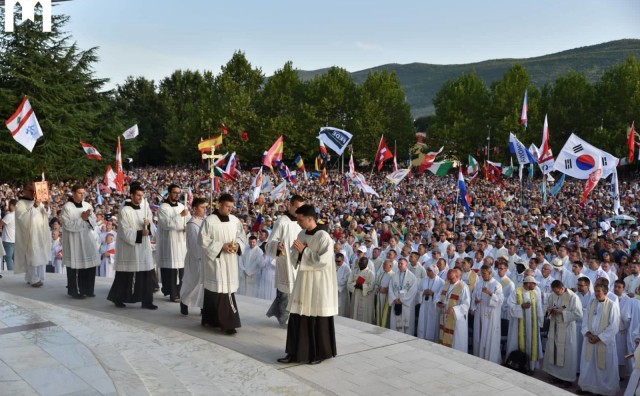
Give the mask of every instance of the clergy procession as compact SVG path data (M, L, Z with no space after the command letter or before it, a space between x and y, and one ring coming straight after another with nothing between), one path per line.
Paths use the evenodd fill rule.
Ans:
M158 310L154 297L176 304L176 315L201 315L200 324L232 337L242 327L241 310L252 299L237 301L236 294L271 302L265 314L286 332L284 355L277 362L317 364L338 355L334 319L335 315L414 336L551 382L562 388L578 387L582 393L617 395L628 380L627 394L634 394L640 383L640 362L636 358L640 336L640 254L637 215L640 210L640 179L636 171L616 167L620 160L572 135L554 162L545 128L541 150L527 148L513 133L507 143L520 165L520 178L513 177L514 170L486 160L482 170L470 155L468 168L455 159L446 166L459 168L456 173L440 172L442 149L424 154L422 136L417 136L418 161L401 170L382 137L376 157L379 172L365 176L350 152L347 172L343 165L354 136L339 128L323 127L317 137L320 145L314 172L307 172L299 155L291 171L283 159L285 137L279 137L255 168L243 168L235 154L216 154L223 136L198 143L203 159L202 167L123 168L120 140L117 147L115 172L109 167L104 178L48 182L43 171L41 182L0 186L2 202L3 269L25 274L25 282L32 288L44 287L46 272L67 274L67 294L74 299L95 298L95 276L114 279L106 299L121 310L139 302L142 309ZM332 170L327 146L344 162ZM596 157L595 170L585 171L585 155ZM393 171L386 176L379 170L393 157ZM576 157L575 143L586 153ZM541 180L535 177L536 167L542 171ZM618 182L618 169L625 176ZM632 128L629 140L636 139Z

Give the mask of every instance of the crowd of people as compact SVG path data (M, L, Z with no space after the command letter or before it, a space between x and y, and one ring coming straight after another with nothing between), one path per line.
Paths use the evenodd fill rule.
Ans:
M539 368L552 376L556 385L566 387L576 382L582 391L608 395L619 392L619 378L630 377L628 389L633 395L640 376L640 359L633 358L640 340L640 241L635 218L640 210L640 179L633 175L619 185L624 217L612 212L613 201L606 181L601 181L584 204L580 204L584 181L567 180L557 195L544 194L540 179L505 178L498 184L481 179L468 186L472 208L468 214L457 200L457 174L441 177L428 174L412 175L397 185L389 184L383 173L366 174L369 184L379 195L366 194L345 182L342 172L330 172L325 184L302 176L275 199L265 187L254 200L251 172L240 173L237 181L223 181L220 192L212 192L205 171L198 168L138 168L127 172L127 193L118 193L102 185L102 178L51 183L49 202L39 202L32 186L1 185L4 269L24 272L31 287L42 287L46 272L67 273L69 296L80 299L94 296L95 275L115 278L108 299L120 308L139 301L144 308L154 309L153 292L160 291L186 315L191 307L202 313L202 324L220 328L231 335L241 326L235 292L273 302L267 313L287 329L286 355L280 362L304 361L315 364L336 355L333 315L339 315L399 331L529 373ZM262 186L276 185L275 175L264 174L273 181ZM308 340L309 327L317 339Z

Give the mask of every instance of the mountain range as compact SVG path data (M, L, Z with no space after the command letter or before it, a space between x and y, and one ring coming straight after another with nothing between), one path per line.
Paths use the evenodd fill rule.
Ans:
M624 39L577 48L542 56L519 59L513 58L490 60L475 63L444 65L421 63L399 64L388 64L350 73L357 84L363 82L370 72L387 70L397 74L406 93L406 97L411 106L413 116L418 117L434 114L433 99L445 82L473 70L490 86L493 81L500 80L508 69L517 64L522 64L528 71L534 84L539 88L572 70L584 73L591 82L597 82L606 70L624 61L632 55L640 60L640 39ZM328 68L310 71L299 71L300 78L306 81L326 72Z

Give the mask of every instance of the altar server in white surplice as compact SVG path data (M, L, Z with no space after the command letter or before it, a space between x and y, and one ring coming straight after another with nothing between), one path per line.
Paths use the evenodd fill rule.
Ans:
M576 334L576 322L582 319L583 314L582 305L579 297L559 280L554 280L551 284L551 292L548 297L546 314L550 321L548 336L543 364L543 370L564 383L568 386L575 381L579 365L577 348L578 344Z
M390 329L405 333L405 334L414 335L415 321L415 298L418 288L418 279L407 269L408 261L404 258L398 259L398 271L394 274L389 287L389 304L391 308L390 315Z
M257 245L257 237L251 236L248 244L240 259L240 289L242 290L242 294L252 297L258 297L258 291L260 278L261 262L263 259L263 252Z
M142 308L153 310L158 308L153 302L154 283L152 274L155 270L151 246L151 236L155 230L151 221L152 215L149 205L144 196L144 191L140 183L135 182L130 185L130 199L120 208L119 213L118 233L116 239L115 277L107 299L120 308L124 308L126 303L142 303Z
M350 301L350 293L347 285L351 271L349 264L345 260L343 253L336 253L335 257L337 276L338 302L338 312L339 316L350 317L350 310L351 306Z
M507 342L506 355L507 357L512 351L519 350L526 353L529 358L529 370L534 371L539 365L539 361L542 357L542 347L540 333L543 324L544 314L540 292L536 289L537 282L534 276L525 276L521 285L510 296L508 301L510 320Z
M481 278L477 281L471 297L471 310L474 316L473 341L473 354L481 358L500 364L502 360L500 347L501 333L501 311L504 298L501 285L497 280L493 279L493 273L491 267L484 265L480 268Z
M619 377L617 353L615 337L619 327L619 306L608 298L608 289L605 285L597 284L594 289L595 298L591 302L583 319L582 332L584 339L580 367L580 376L578 380L578 385L582 391L605 395L616 395L619 390Z
M357 266L350 274L348 282L348 289L351 296L351 318L355 320L371 324L374 324L374 293L375 275L373 271L368 265L370 261L367 257L360 257L357 262Z
M179 186L172 184L168 188L168 196L165 202L161 204L158 213L158 219L156 239L156 254L158 266L160 268L162 285L162 292L164 296L168 296L171 302L180 302L180 291L184 270L184 266L187 247L186 244L186 226L191 216L185 205L179 202L181 194L181 190Z
M209 325L213 327L220 327L225 334L230 335L237 333L235 329L241 327L237 304L235 298L239 283L238 268L238 255L244 254L241 249L246 245L246 235L239 219L231 213L234 207L234 197L226 193L219 196L218 201L218 208L204 220L199 235L199 244L204 250L204 298L202 320L202 325Z
M296 261L298 257L293 257L288 254L301 229L297 222L296 210L304 204L304 198L299 195L293 195L289 200L289 204L286 212L277 219L266 243L265 256L269 256L275 259L276 268L275 271L275 281L276 295L271 306L267 312L267 316L271 317L275 316L281 326L285 327L290 313L287 309L289 297L293 289L296 277L297 271Z
M86 190L82 185L77 184L72 187L72 196L63 206L61 215L63 234L62 242L63 248L63 262L66 268L67 276L67 294L76 299L95 296L94 291L96 272L96 267L100 265L99 248L99 236L97 232L97 221L91 205L84 201Z
M198 236L205 217L208 204L204 198L195 198L192 203L192 218L187 222L186 239L187 249L185 261L184 273L180 292L181 296L181 301L180 305L182 314L187 316L189 307L202 309L203 305L204 291L202 275L203 257L203 251L201 247L198 243Z
M427 276L423 278L418 288L418 294L422 300L420 308L417 333L419 337L434 342L439 342L439 318L440 314L436 302L436 298L440 293L445 283L445 281L438 276L439 272L438 268L435 263L428 267L426 272Z
M441 344L466 353L468 352L468 313L470 306L470 292L468 286L462 280L462 270L456 267L448 271L447 276L447 280L439 296L437 296L437 304L440 314L440 330L439 341Z
M277 290L275 287L276 259L264 253L263 259L260 263L261 269L260 274L260 278L259 289L258 294L259 298L267 300L272 301L276 298L276 294Z
M48 221L48 214L47 209L43 203L35 197L35 187L33 183L26 185L23 190L23 194L16 204L16 237L14 257L14 270L15 274L25 273L25 279L33 287L42 287L45 277L45 267L51 257L51 236Z

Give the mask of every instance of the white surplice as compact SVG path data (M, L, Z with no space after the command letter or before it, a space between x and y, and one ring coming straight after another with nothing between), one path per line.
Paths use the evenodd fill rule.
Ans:
M263 255L263 259L260 263L261 268L260 272L260 276L258 294L258 298L264 299L272 301L275 299L276 295L275 277L276 271L276 259L270 256L265 254Z
M393 276L389 288L389 297L388 301L391 308L389 313L390 317L390 329L405 333L410 335L414 335L415 321L415 297L418 287L418 282L414 274L407 270L404 272L397 271ZM396 315L394 311L395 299L400 299L402 307L402 311L400 315Z
M345 317L350 318L350 296L348 286L348 282L351 271L350 267L347 263L343 263L340 267L337 267L337 279L338 297L338 301L339 315Z
M158 266L160 268L177 269L184 268L186 253L187 249L186 242L186 226L191 217L189 213L185 216L181 216L181 213L185 208L182 203L178 203L173 206L167 202L161 204L158 213L157 233L155 238L156 242L156 254Z
M500 364L502 360L500 347L501 335L501 313L504 297L501 284L492 278L488 281L479 278L471 296L471 308L474 312L473 347L473 354L483 359L491 361L495 363ZM482 291L485 287L493 294L490 296ZM481 300L477 304L476 300Z
M291 248L301 229L295 218L291 217L287 214L283 214L276 221L266 243L265 254L276 259L275 285L278 290L284 293L290 294L293 289L297 272L296 260L298 256L289 254ZM278 243L283 243L284 248L278 256Z
M187 223L186 238L187 252L186 252L184 272L180 291L181 297L181 303L190 307L194 307L203 308L204 289L202 280L203 252L202 248L198 243L198 235L204 219L193 216Z
M418 290L418 294L422 300L419 313L418 326L417 333L418 337L434 342L438 342L439 336L439 321L440 313L436 303L436 298L440 293L445 283L446 282L436 275L432 280L427 275L420 283ZM422 293L426 290L434 291L432 296L426 296Z
M143 202L139 209L135 209L134 207L127 204L121 207L119 212L118 231L116 239L116 254L114 266L114 271L129 272L136 272L149 271L155 268L151 246L151 236L142 236L142 232L146 227L143 220L152 218L152 214L147 203Z
M100 264L99 247L99 236L96 231L97 227L97 221L92 207L89 203L82 201L79 208L72 201L68 201L63 206L61 216L61 220L63 231L62 246L63 244L63 262L66 267L77 269L85 269L96 267ZM87 221L82 219L82 213L88 210L92 211Z
M34 200L20 199L16 205L16 234L14 256L14 272L17 274L22 273L26 273L27 281L34 283L44 280L44 266L49 262L51 254L51 237L48 222L48 214L42 203L36 208L34 206Z
M239 261L240 271L239 270L240 282L240 289L239 293L252 297L258 297L259 285L261 270L261 263L263 260L263 252L259 247L251 248L247 245Z

